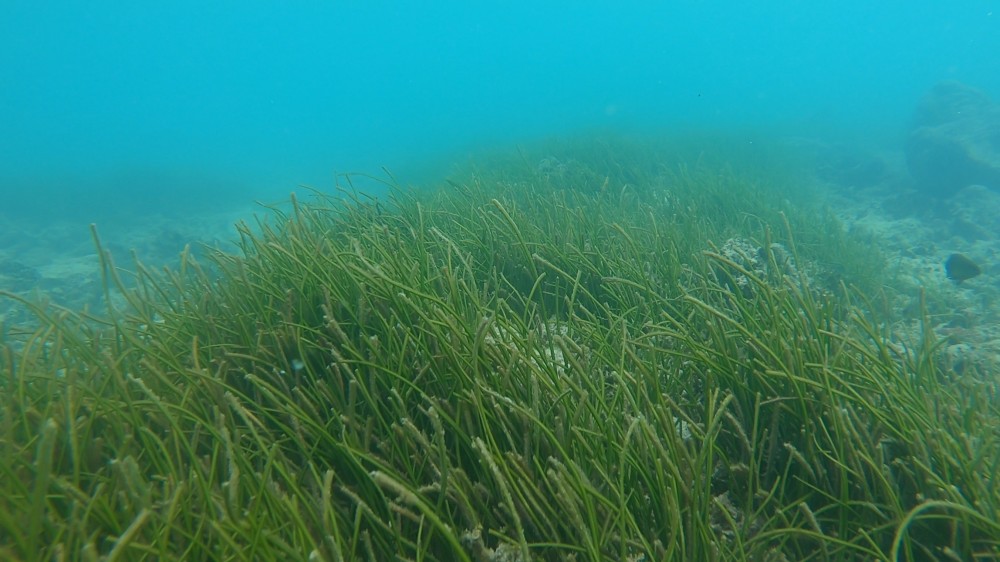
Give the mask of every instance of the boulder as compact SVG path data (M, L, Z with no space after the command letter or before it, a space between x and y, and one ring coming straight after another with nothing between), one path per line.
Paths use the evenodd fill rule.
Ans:
M918 189L930 195L947 197L972 184L984 185L992 189L1000 189L1000 105L996 104L984 92L958 82L951 81L938 84L926 95L916 109L905 149L908 168Z

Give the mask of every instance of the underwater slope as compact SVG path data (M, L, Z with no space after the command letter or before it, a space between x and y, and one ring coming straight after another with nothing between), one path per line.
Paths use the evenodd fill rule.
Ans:
M879 257L802 198L790 195L784 157L704 139L669 142L587 139L490 158L436 189L396 192L391 201L316 196L240 229L241 251L200 263L188 256L168 275L140 269L133 287L104 256L107 291L126 293L128 305L94 317L36 307L38 331L5 335L0 423L0 552L9 559L422 560L915 560L988 558L1000 555L999 494L993 476L1000 448L995 382L977 372L954 373L938 359L938 343L929 330L922 341L897 341L878 312Z

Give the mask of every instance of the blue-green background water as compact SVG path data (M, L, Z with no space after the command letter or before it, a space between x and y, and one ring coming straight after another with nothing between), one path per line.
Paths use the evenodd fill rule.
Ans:
M599 127L678 126L725 129L749 126L803 136L852 135L880 142L894 142L922 93L941 79L957 79L990 92L1000 92L1000 12L993 1L776 1L496 2L204 2L10 1L0 7L0 218L42 225L56 218L105 224L154 212L178 214L285 197L301 184L330 189L335 172L392 170L403 175L429 162L446 161L473 147Z

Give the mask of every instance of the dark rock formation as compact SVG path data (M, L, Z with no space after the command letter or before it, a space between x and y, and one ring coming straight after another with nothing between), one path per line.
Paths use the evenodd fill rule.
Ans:
M993 189L1000 189L1000 105L995 103L983 92L958 82L943 82L934 87L922 100L914 115L913 126L906 144L907 164L917 186L922 192L932 195L946 197L971 184L985 185Z

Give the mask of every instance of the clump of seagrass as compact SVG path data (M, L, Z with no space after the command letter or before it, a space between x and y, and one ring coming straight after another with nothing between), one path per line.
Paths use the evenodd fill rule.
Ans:
M105 283L128 297L129 309L113 306L106 321L38 310L41 328L16 349L0 329L0 515L0 559L142 560L217 559L404 560L485 562L667 560L726 561L998 559L1000 552L1000 492L991 477L1000 454L1000 420L994 387L937 367L932 329L915 353L897 357L858 290L816 291L802 270L862 252L806 210L728 167L705 164L696 150L675 167L676 154L594 142L578 148L521 156L508 166L488 167L444 190L397 193L391 204L354 197L345 202L323 194L257 225L240 227L241 255L214 255L206 268L185 253L178 271L161 276L141 267L136 290L127 289L102 249ZM530 163L550 154L588 169L545 176ZM785 247L771 245L770 230L783 228ZM707 253L703 240L735 240ZM787 260L793 232L801 255ZM653 196L665 184L675 199Z

